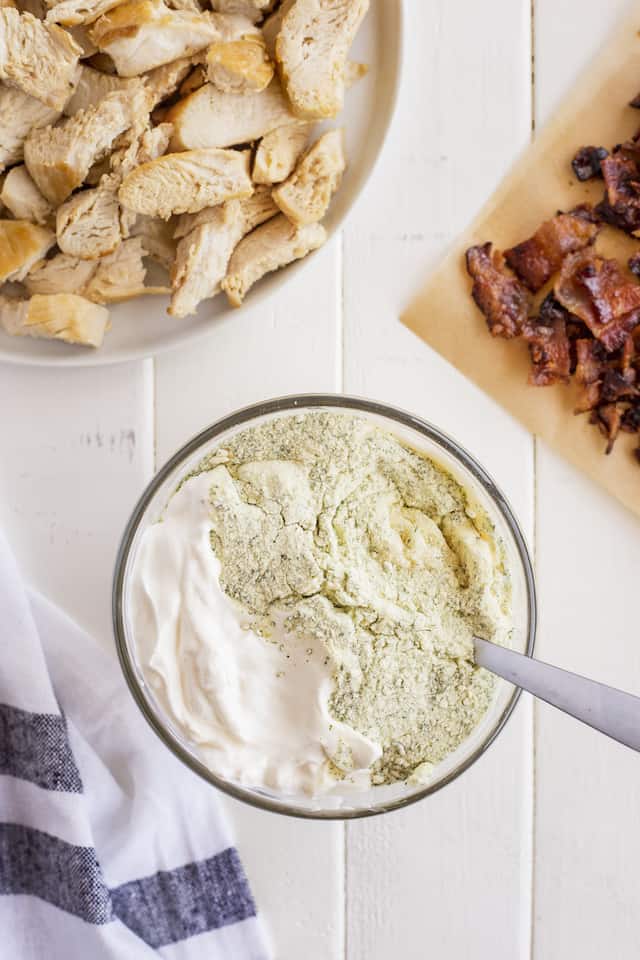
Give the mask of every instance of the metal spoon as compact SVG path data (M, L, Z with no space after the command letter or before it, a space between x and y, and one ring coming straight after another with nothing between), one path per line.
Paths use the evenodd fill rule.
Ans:
M640 752L640 698L630 694L542 662L479 638L474 638L476 663L586 724L625 745Z

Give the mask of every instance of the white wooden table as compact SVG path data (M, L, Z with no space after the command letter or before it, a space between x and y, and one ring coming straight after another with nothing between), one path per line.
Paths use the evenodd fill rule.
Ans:
M194 347L151 360L110 368L69 371L0 367L0 520L32 582L111 647L109 590L116 545L130 509L154 470L191 434L239 406L274 395L312 391L343 391L393 402L436 422L476 454L507 492L523 524L536 559L541 614L538 655L640 693L640 646L637 625L640 528L630 515L544 447L399 324L398 317L416 285L480 205L628 4L619 0L407 0L407 47L399 109L382 162L344 231L267 307L243 310ZM296 822L225 801L278 960L478 960L570 960L627 960L638 955L640 924L638 897L640 761L636 755L524 696L505 732L474 768L446 790L405 812L346 826Z

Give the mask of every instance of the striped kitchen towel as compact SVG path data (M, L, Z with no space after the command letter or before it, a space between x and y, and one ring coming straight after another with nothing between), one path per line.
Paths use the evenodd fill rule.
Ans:
M221 816L214 789L183 767L148 729L128 693L116 662L54 606L24 587L7 544L0 538L0 957L15 960L139 960L158 956L178 960L262 960L269 956L245 874Z

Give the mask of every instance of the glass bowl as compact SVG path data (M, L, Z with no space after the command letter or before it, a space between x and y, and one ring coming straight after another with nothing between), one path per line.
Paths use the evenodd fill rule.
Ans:
M260 403L229 415L187 442L154 477L139 501L128 523L118 552L113 587L113 619L117 649L123 672L133 696L147 721L169 749L198 775L225 793L262 809L305 818L325 820L366 817L398 809L425 798L455 779L480 757L499 734L513 710L521 691L498 678L491 706L471 735L451 754L434 767L428 780L419 784L398 783L362 791L339 786L328 795L317 797L280 795L265 789L254 789L221 778L200 761L196 747L187 741L157 700L138 663L131 630L130 605L131 572L143 531L158 519L180 480L212 450L241 430L272 418L321 409L365 417L445 467L485 510L503 544L512 583L512 648L531 656L535 642L536 606L534 578L530 558L520 527L503 494L476 460L455 442L432 425L408 413L380 403L347 396L322 394L287 397Z

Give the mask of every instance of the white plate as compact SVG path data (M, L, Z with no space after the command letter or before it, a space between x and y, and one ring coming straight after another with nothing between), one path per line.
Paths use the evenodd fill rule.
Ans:
M334 123L346 127L349 167L324 223L331 236L341 225L369 178L382 147L391 121L399 82L402 38L402 0L371 0L371 8L356 39L351 58L368 63L370 72L349 91L344 112ZM112 328L106 335L104 345L98 350L70 346L59 342L7 336L0 330L0 361L43 366L85 366L109 364L152 355L206 334L214 325L234 312L223 295L202 303L196 315L182 319L169 317L166 313L167 299L163 297L146 297L111 307ZM282 293L283 286L295 271L306 268L304 260L271 275L250 291L246 301L254 307Z

